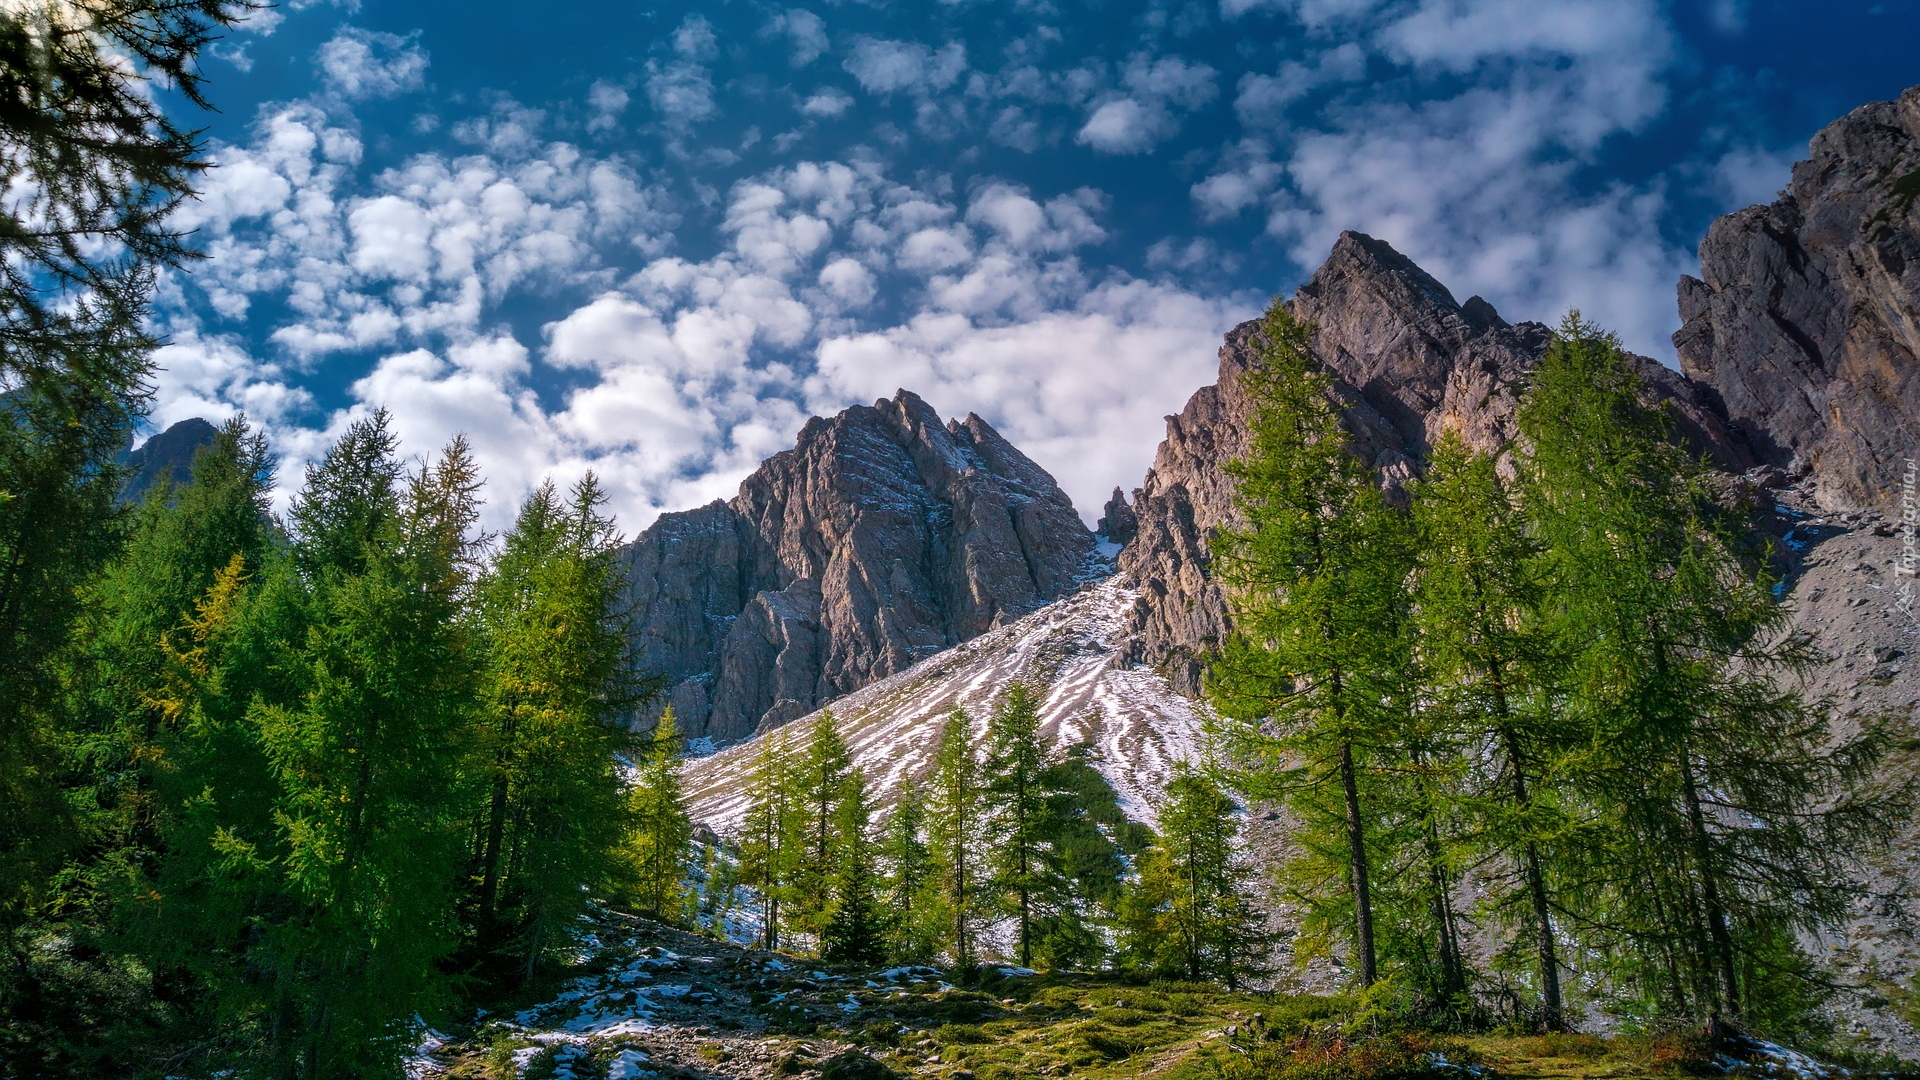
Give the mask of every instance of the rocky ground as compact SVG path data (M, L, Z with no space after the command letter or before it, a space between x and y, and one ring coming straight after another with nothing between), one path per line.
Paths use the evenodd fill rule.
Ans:
M593 1080L818 1077L828 1080L921 1076L961 1080L1071 1074L1098 1077L1157 1075L1267 1007L1259 997L1199 986L1130 986L1092 975L1036 973L994 966L960 986L938 968L902 967L859 973L829 970L806 960L722 942L625 916L605 912L596 918L587 956L573 979L540 1004L483 1015L456 1031L430 1031L407 1068L413 1080ZM1307 1011L1326 1015L1323 999L1300 999Z

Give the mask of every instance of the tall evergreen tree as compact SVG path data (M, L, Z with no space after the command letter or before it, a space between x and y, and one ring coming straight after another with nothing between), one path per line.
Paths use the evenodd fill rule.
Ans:
M280 656L269 662L293 673L285 694L257 697L249 712L279 790L273 807L286 843L277 865L285 902L272 920L275 1068L315 1078L351 1075L397 1061L408 1017L437 991L435 964L455 943L453 907L468 790L462 770L473 713L478 657L457 616L472 584L477 507L473 466L460 444L410 478L398 463L384 413L354 424L317 466L293 506L295 578L283 579L278 592L302 617L278 620Z
M680 922L687 902L687 861L692 842L691 821L681 795L678 776L681 745L672 708L665 709L655 728L645 757L640 762L630 796L632 831L625 856L631 881L630 891L641 914L665 922Z
M1355 456L1331 396L1331 380L1308 355L1310 331L1277 300L1269 307L1254 345L1260 363L1244 374L1242 386L1252 403L1251 444L1244 457L1228 465L1242 526L1222 532L1214 543L1217 575L1227 585L1234 630L1209 670L1209 696L1230 723L1226 729L1238 759L1249 762L1240 780L1255 797L1284 799L1300 815L1307 844L1339 868L1349 905L1355 965L1363 986L1379 978L1370 833L1378 825L1368 805L1368 772L1376 756L1395 761L1407 699L1404 625L1408 553L1402 516L1387 503L1371 470ZM1316 911L1332 911L1330 896L1315 898Z
M853 965L873 964L885 956L885 925L876 897L877 882L866 781L862 769L851 768L845 776L836 809L836 864L831 882L830 915L821 935L820 956L829 962Z
M1183 768L1168 785L1159 835L1143 861L1139 884L1126 903L1125 924L1130 964L1188 980L1217 979L1234 988L1262 969L1267 944L1258 912L1251 903L1252 871L1238 847L1239 825L1234 804L1221 787L1203 773Z
M795 872L792 913L795 926L816 935L822 932L831 913L831 884L840 862L837 849L839 808L853 764L831 709L822 711L810 727L803 755L793 776L795 803L802 817L802 837Z
M987 753L983 773L983 787L989 809L985 819L991 840L985 865L988 887L1005 900L1013 915L1017 955L1021 965L1030 967L1033 961L1033 929L1036 922L1059 905L1064 888L1053 872L1053 850L1048 827L1056 822L1048 813L1050 792L1046 788L1051 763L1040 744L1038 706L1030 687L1017 681L1007 688L990 717L986 733Z
M1519 415L1525 502L1549 562L1561 635L1572 658L1569 703L1586 743L1572 767L1603 828L1577 852L1581 891L1575 898L1590 947L1667 1011L1710 1023L1761 1012L1774 987L1741 977L1744 959L1777 973L1788 966L1775 954L1793 930L1813 930L1838 917L1852 895L1850 873L1891 827L1887 804L1864 786L1886 746L1885 733L1870 724L1859 737L1833 739L1827 702L1810 700L1777 682L1811 660L1803 642L1779 632L1785 615L1762 576L1741 561L1736 539L1741 522L1715 503L1706 470L1675 440L1664 412L1648 405L1636 371L1614 339L1571 314L1536 368Z
M925 894L930 885L932 868L925 830L926 816L924 798L918 784L903 784L886 824L880 856L885 869L884 896L888 913L886 922L888 959L901 963L925 963L933 959L938 928L930 925Z
M1538 544L1494 461L1450 433L1435 443L1426 477L1416 488L1413 510L1420 543L1415 617L1425 661L1434 672L1435 708L1466 747L1488 764L1459 791L1483 848L1494 850L1511 868L1512 880L1492 879L1494 908L1523 910L1544 1027L1563 1029L1566 1019L1549 876L1559 844L1567 842L1577 827L1560 798L1559 772L1579 737L1557 712L1559 693L1553 674L1562 668L1543 620L1548 594Z
M632 746L624 721L651 685L634 676L620 598L625 583L614 560L619 538L604 512L605 494L590 473L563 499L549 483L530 495L477 591L475 607L484 649L479 685L481 708L476 749L488 776L473 853L477 945L513 958L528 976L568 944L568 932L587 897L581 886L603 884L617 868L617 851L628 834L628 797L615 766L615 754Z
M25 0L0 8L0 192L0 373L0 759L8 764L0 773L0 941L19 971L30 962L15 934L79 836L59 790L63 733L59 656L80 613L83 588L114 554L121 475L114 462L147 402L153 340L146 321L156 270L191 257L183 235L166 222L205 165L197 138L167 116L150 80L171 84L192 106L207 107L197 56L213 36L244 15L250 5L209 0L188 5L155 0ZM0 988L0 1014L11 1006Z
M740 836L740 883L757 891L761 902L762 947L772 951L780 947L784 922L783 903L791 896L802 854L801 811L794 798L795 786L787 731L761 739L749 783L749 805Z
M971 716L957 704L944 724L936 750L928 800L927 827L932 883L929 891L930 916L941 926L940 943L956 968L969 969L979 960L978 941L986 905L983 884L984 793Z

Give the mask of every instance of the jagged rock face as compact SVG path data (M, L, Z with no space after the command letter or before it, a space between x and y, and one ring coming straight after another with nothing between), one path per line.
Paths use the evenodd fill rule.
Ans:
M1444 286L1383 241L1350 231L1341 235L1327 261L1288 303L1293 314L1314 324L1311 352L1336 380L1332 390L1357 453L1373 464L1390 490L1405 482L1441 433L1451 429L1482 451L1500 453L1512 440L1522 378L1550 342L1550 330L1539 323L1509 324L1477 295L1461 306ZM1246 449L1250 407L1240 377L1257 362L1252 340L1258 324L1249 322L1227 334L1217 384L1197 391L1179 415L1168 417L1168 433L1134 502L1139 536L1120 553L1120 567L1142 599L1136 610L1137 642L1131 656L1160 668L1182 692L1198 692L1202 655L1227 631L1226 602L1208 576L1207 535L1234 521L1232 486L1220 467ZM1635 357L1650 396L1669 403L1679 429L1696 448L1737 471L1753 466L1752 454L1696 386L1650 359Z
M129 474L121 497L124 501L137 502L155 484L165 477L178 486L190 482L192 461L199 450L213 442L218 432L215 426L204 419L192 418L175 423L151 437L137 449L129 449L120 456L119 463L128 468Z
M1700 248L1702 278L1683 277L1678 287L1682 329L1673 337L1685 373L1712 388L1767 462L1807 479L1821 503L1833 509L1884 508L1897 499L1902 461L1920 444L1920 204L1920 89L1914 86L1895 101L1865 105L1827 127L1811 140L1811 159L1794 165L1790 187L1772 205L1750 207L1716 220Z
M670 678L668 696L683 731L723 742L775 727L932 654L1022 616L1079 586L1094 550L1094 539L1053 479L975 415L945 424L923 400L902 390L895 398L807 423L794 448L772 457L744 482L736 499L662 517L627 549L640 666Z
M1122 488L1115 486L1110 498L1103 508L1103 515L1096 525L1096 533L1110 543L1124 546L1137 534L1138 522Z

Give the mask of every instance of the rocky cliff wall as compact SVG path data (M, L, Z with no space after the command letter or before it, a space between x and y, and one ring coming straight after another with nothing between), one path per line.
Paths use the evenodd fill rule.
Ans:
M1789 186L1772 205L1750 207L1716 220L1700 248L1702 277L1683 277L1678 288L1683 328L1673 337L1685 373L1714 392L1765 461L1804 481L1828 509L1885 509L1897 502L1903 459L1920 452L1920 204L1920 88L1914 86L1894 101L1865 105L1823 129L1810 143L1810 158L1795 165Z
M1540 323L1509 324L1480 296L1460 305L1446 287L1383 241L1349 231L1342 234L1326 261L1288 303L1293 314L1313 324L1312 355L1335 379L1333 390L1356 449L1393 486L1410 477L1440 434L1451 429L1482 450L1498 452L1510 443L1523 378L1551 340L1550 330ZM1208 535L1234 520L1231 486L1220 467L1245 451L1250 410L1239 379L1257 361L1252 340L1258 324L1246 323L1227 334L1216 384L1197 391L1178 415L1168 417L1168 432L1132 505L1138 535L1119 553L1120 568L1142 599L1136 609L1136 639L1131 656L1163 670L1184 693L1198 692L1201 655L1226 632L1226 606L1208 573ZM1679 430L1696 448L1732 470L1745 471L1756 462L1744 440L1729 427L1710 394L1654 360L1635 357L1651 396L1669 403Z
M775 727L935 653L1008 623L1079 587L1094 555L1094 539L1054 480L977 416L945 423L923 400L903 390L894 398L808 421L794 448L766 460L730 501L663 516L625 550L641 667L666 674L672 687L660 705L673 704L682 731L726 742Z

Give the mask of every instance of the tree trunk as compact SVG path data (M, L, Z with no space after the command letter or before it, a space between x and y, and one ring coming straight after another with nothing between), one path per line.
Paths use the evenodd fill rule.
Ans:
M1683 757L1683 791L1709 934L1714 955L1712 959L1720 983L1715 1004L1737 1013L1738 987L1734 951L1724 909L1719 896L1717 877L1711 863L1711 847L1691 761ZM1721 1019L1716 1008L1708 1020L1716 1027Z
M1378 979L1365 836L1351 743L1342 742L1340 757L1340 770L1345 799L1352 886L1356 917L1356 941L1362 986L1371 987Z
M1552 1031L1564 1030L1564 1007L1550 907L1537 846L1530 838L1523 846L1522 867L1533 910L1537 955L1541 975L1544 1013L1543 1026ZM1511 727L1503 724L1500 730L1512 770L1511 789L1516 806L1524 809L1530 805L1530 792L1525 778L1524 761L1517 735ZM1504 693L1496 690L1499 711L1504 715L1506 710Z

